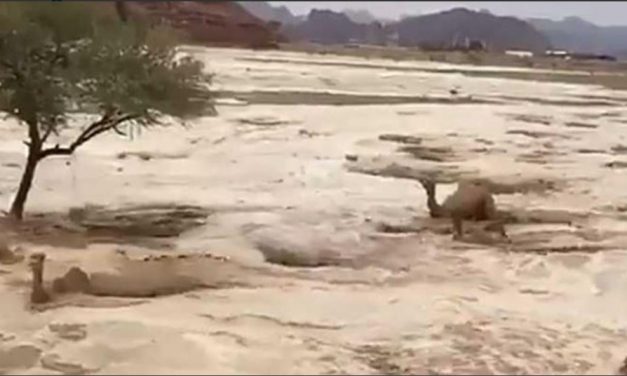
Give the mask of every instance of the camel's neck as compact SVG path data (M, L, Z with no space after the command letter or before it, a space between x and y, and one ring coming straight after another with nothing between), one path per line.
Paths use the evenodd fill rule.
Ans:
M433 189L427 192L427 204L431 217L435 217L433 218L440 217L442 214L442 207L437 203L436 196L435 186L434 185Z
M41 268L33 268L32 273L33 273L32 277L32 282L33 288L39 288L42 286L43 282L43 267L39 267Z

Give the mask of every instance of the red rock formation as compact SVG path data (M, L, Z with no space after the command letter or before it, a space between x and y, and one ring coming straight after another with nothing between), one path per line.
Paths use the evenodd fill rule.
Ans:
M176 29L183 30L191 42L207 45L248 47L257 48L276 47L280 37L278 33L278 25L271 23L267 23L253 16L240 5L235 2L170 1L147 1L145 2L126 2L128 9L132 12L139 12L158 22L166 22Z

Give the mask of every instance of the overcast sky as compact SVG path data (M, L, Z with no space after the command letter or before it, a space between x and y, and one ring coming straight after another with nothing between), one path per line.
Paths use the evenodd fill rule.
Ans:
M312 8L325 9L340 11L348 8L355 9L367 9L374 15L381 18L390 18L395 19L402 15L414 15L430 13L457 7L464 7L477 10L486 9L497 15L509 15L522 18L533 17L549 18L558 20L568 16L577 16L599 25L627 25L627 2L619 1L612 2L596 1L562 2L512 2L500 1L488 2L478 1L454 2L443 1L439 2L421 1L374 1L370 2L362 1L347 2L335 1L270 1L274 5L285 5L296 15L308 13Z

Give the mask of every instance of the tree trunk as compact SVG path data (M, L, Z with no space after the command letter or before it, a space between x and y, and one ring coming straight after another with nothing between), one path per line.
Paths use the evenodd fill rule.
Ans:
M128 9L126 5L123 1L119 0L118 0L116 1L115 2L115 6L118 17L125 24L128 20Z
M31 188L36 168L39 161L39 150L36 148L31 146L29 149L26 165L20 182L18 190L11 207L9 214L12 218L19 221L23 219L24 206Z

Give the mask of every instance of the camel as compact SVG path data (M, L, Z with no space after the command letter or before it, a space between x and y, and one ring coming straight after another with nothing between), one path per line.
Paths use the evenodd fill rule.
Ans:
M32 271L32 286L30 299L32 304L44 304L52 301L53 296L48 292L44 286L44 265L46 256L43 252L32 253L29 259L29 266ZM52 285L52 294L56 295L66 293L88 293L90 289L90 280L88 275L79 268L73 267L62 276L54 279Z
M436 199L436 185L434 181L427 179L420 179L419 181L425 190L427 195L427 205L431 218L451 218L454 232L453 238L457 240L461 239L463 234L462 223L463 220L483 221L494 221L484 228L488 231L498 231L502 237L507 238L502 221L497 212L494 199L487 187L479 182L460 182L456 191L451 195L440 205Z
M617 373L619 375L627 375L627 357L625 357Z
M47 256L41 252L30 254L29 265L32 271L32 285L30 297L32 308L39 310L77 304L84 306L126 306L130 304L138 304L139 300L128 300L134 298L142 298L179 293L212 286L203 280L202 268L198 269L193 268L196 263L191 259L210 259L221 262L227 262L228 258L205 253L149 256L136 260L127 260L128 264L120 273L98 272L88 274L79 267L73 266L61 276L53 279L51 283L44 283L44 266ZM189 275L175 273L164 276L163 281L158 273L162 269L158 265L170 265L184 260L192 268ZM126 252L117 252L122 257L127 258Z

